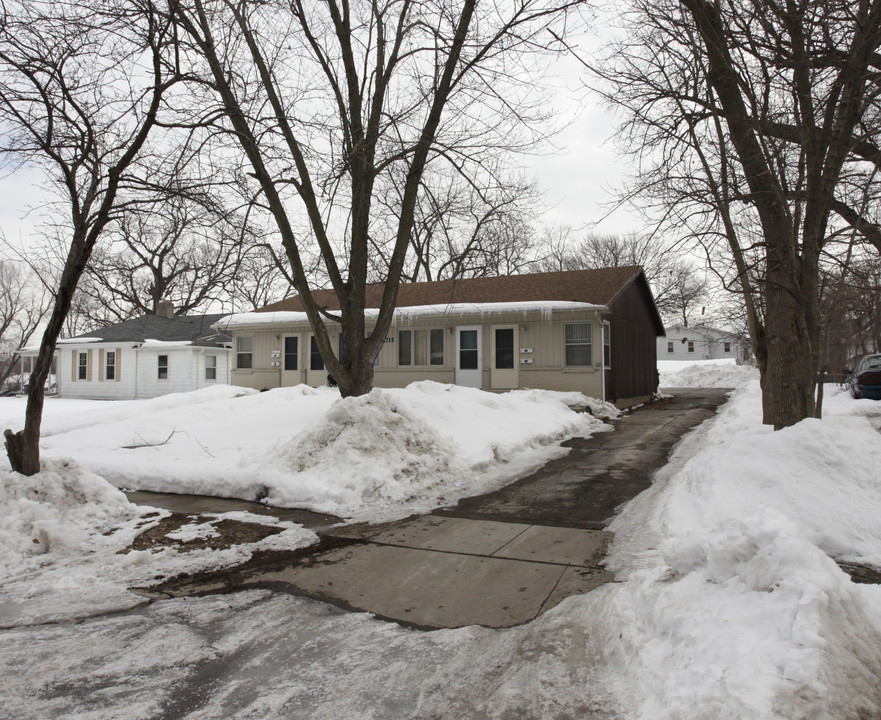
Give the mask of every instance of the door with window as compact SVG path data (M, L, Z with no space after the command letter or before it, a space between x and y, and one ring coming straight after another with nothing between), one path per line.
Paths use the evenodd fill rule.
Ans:
M313 387L319 387L327 384L328 373L325 368L323 360L320 353L317 341L314 335L309 335L309 350L308 355L305 355L302 361L305 365L306 371L306 384Z
M287 387L300 384L301 380L301 376L300 371L303 366L303 358L301 357L299 336L295 335L284 335L281 340L282 344L281 351L280 365L281 369L281 386Z
M482 388L482 328L478 326L461 326L456 328L456 369L455 380L457 385L479 388Z
M511 389L519 387L519 326L514 325L492 326L490 374L490 388L495 389Z

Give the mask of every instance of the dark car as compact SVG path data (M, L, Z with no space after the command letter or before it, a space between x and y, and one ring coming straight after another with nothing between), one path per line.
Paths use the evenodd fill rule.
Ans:
M851 394L855 398L862 398L881 399L881 354L866 355L861 359L854 369L847 377L846 383Z

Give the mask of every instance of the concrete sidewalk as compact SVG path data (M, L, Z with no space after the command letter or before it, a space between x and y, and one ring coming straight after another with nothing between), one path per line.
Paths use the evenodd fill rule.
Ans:
M570 595L585 593L612 579L600 566L611 533L601 531L443 517L429 515L383 526L344 527L322 535L344 543L341 547L293 559L280 568L244 568L233 581L234 588L268 587L330 602L343 608L364 611L417 628L449 628L477 624L489 627L506 627L527 622ZM175 597L229 589L216 576L162 589L161 594Z
M491 627L506 627L528 622L570 595L586 593L613 579L601 566L612 533L603 530L621 505L650 484L652 475L684 433L712 416L728 395L724 390L680 391L676 398L658 403L614 422L616 431L571 441L572 452L493 494L465 499L456 506L429 515L381 525L325 527L327 515L314 523L323 541L320 546L284 556L258 556L244 565L204 576L175 580L145 592L155 597L188 595L263 587L307 596L418 628L450 628L475 624Z

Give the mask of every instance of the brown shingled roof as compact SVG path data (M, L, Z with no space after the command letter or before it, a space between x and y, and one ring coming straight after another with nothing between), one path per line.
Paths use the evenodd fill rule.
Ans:
M452 303L484 303L554 301L571 301L608 306L616 295L641 273L641 268L636 266L583 270L400 284L396 306L403 307L430 305L444 305ZM258 312L289 311L304 311L299 295L259 308ZM337 297L331 290L315 290L312 294L320 306L330 310L340 309ZM365 304L370 308L378 308L382 297L383 285L368 285Z

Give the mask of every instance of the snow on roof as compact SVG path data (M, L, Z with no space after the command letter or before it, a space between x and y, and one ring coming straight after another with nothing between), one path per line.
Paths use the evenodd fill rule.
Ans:
M563 301L533 301L527 302L481 303L458 303L443 305L427 305L395 308L394 319L409 319L428 316L478 316L495 314L540 312L544 320L549 320L554 311L569 310L607 310L606 306L581 302ZM299 324L309 322L305 312L289 311L277 311L275 312L255 312L239 313L222 318L213 326L220 329L258 325ZM375 319L379 314L379 309L368 308L364 310L366 319Z
M56 345L69 344L81 344L103 342L103 339L99 337L90 337L78 336L80 337L66 338L61 338L56 341Z
M154 339L147 339L142 343L141 347L146 348L154 348L158 347L160 348L183 347L192 346L192 342L187 340L177 341L162 341Z

